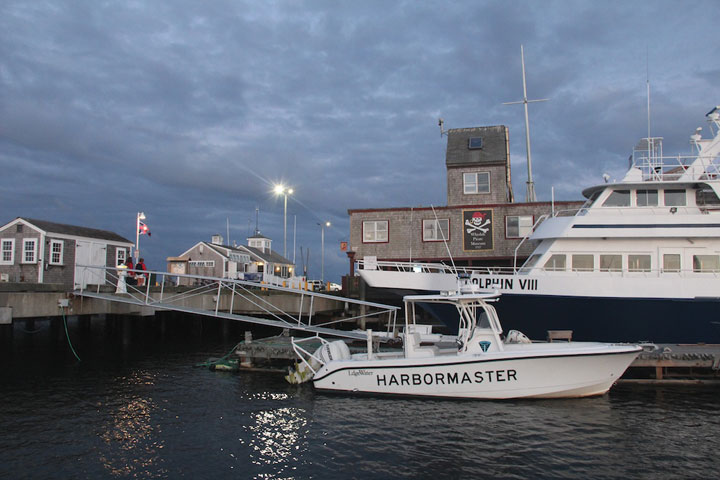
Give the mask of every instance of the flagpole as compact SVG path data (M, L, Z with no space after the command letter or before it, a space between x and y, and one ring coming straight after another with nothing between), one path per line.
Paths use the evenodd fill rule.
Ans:
M135 263L137 263L139 258L139 248L140 228L140 221L145 219L146 218L144 213L142 212L138 212L136 222L136 233L135 256Z

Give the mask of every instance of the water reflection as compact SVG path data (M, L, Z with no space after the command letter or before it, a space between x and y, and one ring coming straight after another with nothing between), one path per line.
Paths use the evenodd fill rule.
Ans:
M107 412L109 418L100 434L103 445L99 459L104 468L114 476L132 476L154 477L166 475L167 471L162 466L162 450L164 446L160 425L153 425L153 413L158 409L150 396L134 396L128 399L122 394L114 398L108 398L105 406L98 404L98 411ZM149 372L137 371L125 377L116 378L115 385L119 388L136 393L146 387L153 387L155 379Z
M308 423L307 412L300 408L283 407L269 410L264 410L251 415L254 424L246 426L247 438L246 443L250 450L248 455L251 462L258 466L273 466L280 467L277 473L282 475L286 468L298 462L307 448L306 436Z

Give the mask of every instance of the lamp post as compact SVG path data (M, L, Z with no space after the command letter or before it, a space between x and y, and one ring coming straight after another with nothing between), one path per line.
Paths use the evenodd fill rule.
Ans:
M140 224L141 220L145 220L146 218L145 214L143 212L139 212L137 213L136 224L136 233L135 256L135 262L136 264L139 258L139 246L140 228Z
M291 188L287 188L281 184L277 184L274 188L275 195L284 195L284 245L283 256L287 259L287 203L288 195L292 195L295 191Z
M323 223L319 223L317 224L321 226L321 280L324 285L324 231L325 227L331 227L331 222L327 221Z

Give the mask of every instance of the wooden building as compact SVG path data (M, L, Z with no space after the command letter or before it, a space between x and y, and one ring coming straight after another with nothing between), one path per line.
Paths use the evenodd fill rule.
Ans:
M104 284L101 270L86 270L81 266L115 267L125 261L132 249L133 243L114 232L41 220L19 217L0 227L0 281L11 282L45 283L60 284L68 290L94 284Z
M184 274L223 278L239 279L290 286L294 283L298 283L302 280L294 276L295 270L293 263L272 250L270 239L258 233L248 238L248 246L238 245L233 246L223 245L223 237L219 235L213 235L210 242L201 241L196 244L178 256L168 258L168 271L175 274ZM192 280L180 277L178 284L187 285Z
M447 177L447 206L358 209L348 210L350 218L350 257L355 260L384 261L451 262L450 253L456 265L511 266L517 251L518 262L523 262L535 247L523 239L544 214L550 214L553 207L550 202L515 203L512 189L508 131L506 126L450 129L447 133L446 167ZM555 202L555 211L578 209L584 202Z

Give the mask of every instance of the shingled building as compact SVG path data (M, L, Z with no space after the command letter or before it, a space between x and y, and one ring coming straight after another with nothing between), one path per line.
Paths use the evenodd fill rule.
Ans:
M446 168L447 174L447 207L419 207L360 209L350 209L350 258L356 260L435 262L450 262L449 249L456 266L512 266L516 249L523 238L531 232L534 224L544 214L551 213L551 202L514 203L511 179L508 128L504 126L452 129L447 132ZM518 262L524 261L534 248L529 242L524 242L518 251ZM579 208L583 202L556 202L555 209Z

